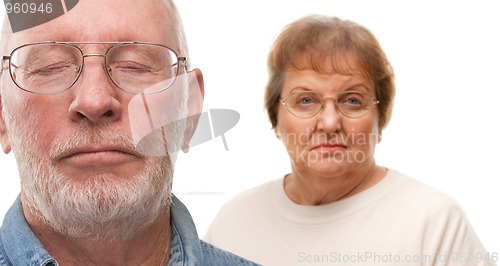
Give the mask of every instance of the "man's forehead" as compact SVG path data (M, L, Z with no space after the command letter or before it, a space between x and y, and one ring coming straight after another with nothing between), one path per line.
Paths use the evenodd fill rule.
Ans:
M167 45L175 49L178 45L177 27L170 4L166 4L164 0L143 0L139 1L131 0L81 0L76 7L67 13L53 20L38 26L11 35L10 50L21 44L42 41L96 42L139 41L159 43Z

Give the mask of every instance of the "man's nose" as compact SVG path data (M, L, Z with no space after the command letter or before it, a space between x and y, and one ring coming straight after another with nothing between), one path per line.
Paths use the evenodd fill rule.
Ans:
M102 55L92 55L86 57L80 78L74 86L78 86L72 90L75 95L69 107L69 115L72 120L78 121L87 120L93 123L109 122L120 118L122 114L122 108L120 101L120 94L115 86L111 81L104 65L104 59Z

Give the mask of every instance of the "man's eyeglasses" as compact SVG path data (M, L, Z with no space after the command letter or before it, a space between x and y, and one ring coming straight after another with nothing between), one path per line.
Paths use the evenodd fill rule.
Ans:
M42 42L22 45L13 50L9 56L2 56L2 71L8 67L13 82L21 89L36 94L57 94L69 89L76 83L82 72L84 64L84 58L95 56L102 57L104 61L104 68L110 79L119 89L132 94L141 93L154 93L168 89L174 82L179 72L180 62L186 63L186 57L180 57L171 48L158 44L136 42L104 43L51 42ZM102 54L86 54L76 45L86 45L89 44L97 44L112 45ZM8 60L8 66L3 65Z
M327 99L332 99L337 110L346 117L351 118L358 118L368 114L371 109L380 102L366 93L354 91L349 91L343 92L337 95L337 98L327 97L323 97L318 93L310 91L300 91L298 92L293 92L285 98L280 100L280 101L292 115L301 118L311 118L320 112L325 106Z

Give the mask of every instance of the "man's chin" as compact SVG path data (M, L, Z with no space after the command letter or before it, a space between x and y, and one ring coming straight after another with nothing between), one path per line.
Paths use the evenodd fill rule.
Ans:
M85 199L72 193L69 195L55 195L55 200L64 198L69 199L60 203L51 202L51 206L48 204L40 204L35 207L48 225L61 234L75 238L110 239L126 239L130 237L129 232L140 231L153 223L165 209L169 207L169 199L163 198L157 193L147 193L158 197L143 195L137 195L132 198L121 198L117 195L107 194L102 191L98 191L93 193L89 193Z
M86 191L89 193L94 193L99 194L110 191L116 191L122 189L130 189L129 187L141 181L139 179L140 173L135 173L131 171L127 173L115 172L98 169L96 171L77 173L73 172L71 173L60 171L60 176L65 177L60 182L64 183L68 188L76 191L75 194L79 191Z
M67 177L61 174L43 178L39 178L23 184L24 199L26 200L26 206L31 209L33 214L58 233L73 238L110 239L126 239L131 237L130 232L139 231L152 224L159 216L163 212L169 208L171 191L171 175L170 170L159 167L153 167L144 174L127 178L120 178L113 174L98 173L82 178Z

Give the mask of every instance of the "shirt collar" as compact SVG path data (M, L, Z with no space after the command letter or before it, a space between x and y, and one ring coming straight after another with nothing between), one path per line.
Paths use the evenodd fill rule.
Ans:
M170 213L171 213L172 237L170 258L168 265L176 266L179 265L202 265L203 260L202 257L202 250L201 243L196 230L195 225L189 212L183 203L178 198L173 195Z
M21 202L19 195L18 197L13 205L6 214L0 233L0 240L7 256L12 265L46 266L56 266L58 265L54 258L47 252L31 230L25 219Z

